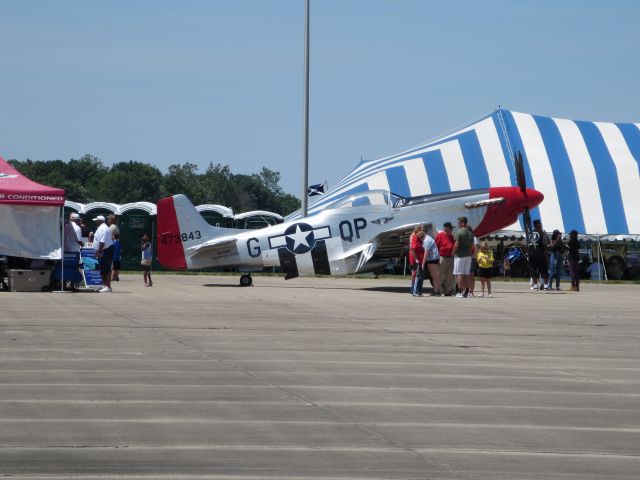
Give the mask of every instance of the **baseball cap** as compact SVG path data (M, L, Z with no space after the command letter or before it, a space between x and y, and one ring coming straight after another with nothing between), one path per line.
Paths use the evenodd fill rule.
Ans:
M105 222L105 217L103 215L99 215L91 220L96 221L100 221Z
M79 214L77 213L73 213L70 215L70 219L73 220L79 220L81 218Z

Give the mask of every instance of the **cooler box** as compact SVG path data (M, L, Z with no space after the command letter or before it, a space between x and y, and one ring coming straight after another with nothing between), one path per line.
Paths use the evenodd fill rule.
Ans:
M11 269L7 271L8 273L8 278L9 290L13 292L37 292L48 291L49 289L51 270L29 270Z

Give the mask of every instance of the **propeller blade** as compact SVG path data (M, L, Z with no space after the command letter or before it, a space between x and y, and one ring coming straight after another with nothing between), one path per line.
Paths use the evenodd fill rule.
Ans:
M530 213L528 208L523 209L523 220L525 232L526 239L526 243L528 247L527 252L530 255L531 251L535 244L535 240L532 235L533 229Z
M514 160L516 171L516 175L517 183L523 193L526 193L526 180L522 155L520 151L516 152L518 153L514 153Z

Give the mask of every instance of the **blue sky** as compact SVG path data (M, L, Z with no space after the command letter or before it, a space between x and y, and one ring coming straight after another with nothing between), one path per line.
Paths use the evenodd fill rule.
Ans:
M78 158L86 153L98 156L107 164L131 160L155 164L164 172L171 163L193 162L204 171L210 162L230 165L234 173L257 173L263 166L281 172L283 189L299 197L301 189L304 0L55 0L0 0L0 157L43 160ZM421 143L502 106L517 111L574 119L628 122L640 121L639 1L545 1L311 0L310 184L327 180L330 186L346 175L360 160L384 157Z

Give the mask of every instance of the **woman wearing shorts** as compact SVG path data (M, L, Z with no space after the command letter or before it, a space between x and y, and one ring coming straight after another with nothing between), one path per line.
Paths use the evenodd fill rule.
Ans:
M444 293L442 289L442 283L440 279L440 266L439 268L440 258L439 251L434 239L429 234L425 234L424 236L422 245L424 250L424 257L422 261L422 269L428 268L433 284L433 289L432 296L444 296Z

